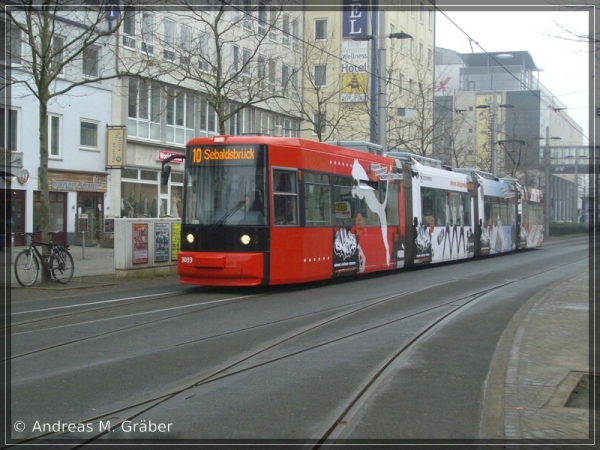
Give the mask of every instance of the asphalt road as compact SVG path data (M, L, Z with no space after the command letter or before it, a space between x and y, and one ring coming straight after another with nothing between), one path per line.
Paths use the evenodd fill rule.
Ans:
M267 289L242 289L190 288L169 282L154 286L133 286L117 290L97 289L53 299L13 302L10 365L10 414L11 438L20 441L37 438L36 443L131 442L135 440L166 441L246 440L275 442L291 440L316 444L321 439L373 440L450 439L462 442L486 437L481 425L485 411L484 396L494 351L507 324L527 300L550 284L588 269L588 241L584 239L547 244L543 249L420 270L410 270L356 280Z

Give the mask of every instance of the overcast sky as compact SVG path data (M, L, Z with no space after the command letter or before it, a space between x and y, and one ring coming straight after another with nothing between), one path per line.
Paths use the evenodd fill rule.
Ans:
M537 67L542 69L538 74L542 84L567 107L567 112L584 130L583 144L589 144L589 120L590 116L589 103L590 99L589 44L575 41L561 27L579 34L589 35L589 13L580 11L514 11L508 12L479 10L471 12L446 11L436 14L436 46L464 53L475 52L494 52L529 51ZM470 45L464 30L474 42Z

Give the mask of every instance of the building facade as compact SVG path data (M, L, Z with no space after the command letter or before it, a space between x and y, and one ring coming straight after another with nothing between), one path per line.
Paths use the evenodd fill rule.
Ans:
M431 2L415 2L401 1L394 7L382 6L374 11L366 0L344 0L339 2L339 9L330 11L308 10L305 14L305 64L303 105L302 112L305 122L302 132L303 138L329 141L360 140L380 143L378 117L384 115L387 147L391 149L398 148L424 154L430 146L424 145L421 130L431 123L433 92L433 59L435 16Z
M492 172L492 148L496 155L496 175L518 177L525 185L539 185L540 174L543 164L544 137L548 126L552 136L560 137L562 145L581 145L583 137L582 128L568 114L564 106L535 76L539 70L528 51L460 54L439 47L436 51L436 81L434 115L435 155L449 165L460 165L485 171Z

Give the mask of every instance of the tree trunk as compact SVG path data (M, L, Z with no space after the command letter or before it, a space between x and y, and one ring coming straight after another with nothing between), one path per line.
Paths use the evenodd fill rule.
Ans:
M39 182L38 186L40 193L40 204L39 215L40 230L33 230L40 232L36 236L36 240L40 240L45 243L49 243L50 239L47 233L50 229L50 208L48 178L48 158L49 152L47 107L49 96L49 92L47 88L39 94L39 133L40 155ZM50 275L42 262L42 282L46 282L50 281ZM50 253L48 246L43 246L42 253L44 257Z

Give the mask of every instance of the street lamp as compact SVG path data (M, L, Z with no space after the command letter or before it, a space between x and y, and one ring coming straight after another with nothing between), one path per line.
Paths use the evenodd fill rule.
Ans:
M549 130L549 126L546 126L546 131L544 153L545 176L544 197L544 202L546 206L545 210L544 221L544 236L546 240L550 235L550 211L552 200L550 197L551 193L550 178L550 150L549 143L550 139L555 140L560 140L561 138L556 136L550 137ZM544 139L542 136L538 139Z
M577 148L575 148L575 155L567 155L563 158L568 159L574 159L574 194L573 217L573 222L576 223L578 222L579 212L578 204L579 198L579 185L578 174L579 158L587 158L587 155L583 155L579 156L578 153L579 153ZM582 201L582 207L583 205L583 199Z
M377 124L377 139L382 148L383 153L387 151L386 108L386 61L385 38L396 39L401 39L414 38L410 35L403 32L396 33L390 33L386 35L369 35L353 38L354 41L378 40L378 44L377 55L372 55L372 60L376 63L371 65L377 67L376 73L377 83L377 107L375 106L376 99L371 94L371 114L374 115L376 110ZM379 10L379 28L383 29L385 25L385 11ZM373 140L374 131L372 126L371 131L371 140Z
M514 108L514 105L506 104L496 105L496 95L495 91L492 96L492 105L477 105L476 109L491 109L492 113L492 122L490 131L491 135L490 137L491 141L491 171L493 176L497 178L497 154L495 137L497 125L497 108Z

